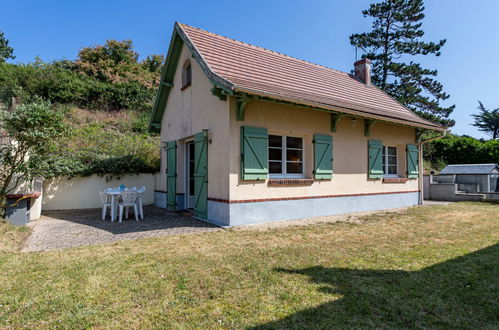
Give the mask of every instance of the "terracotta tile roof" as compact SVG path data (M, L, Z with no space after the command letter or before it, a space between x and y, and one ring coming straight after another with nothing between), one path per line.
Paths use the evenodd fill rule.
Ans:
M370 118L379 119L433 129L445 129L441 126L430 122L421 118L392 98L380 89L372 85L368 86L347 73L295 58L263 48L251 45L183 24L178 24L209 69L214 74L229 83L233 91L269 97L301 104L315 106Z

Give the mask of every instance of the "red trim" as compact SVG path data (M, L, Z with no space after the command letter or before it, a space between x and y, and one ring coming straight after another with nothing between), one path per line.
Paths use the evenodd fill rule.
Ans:
M406 178L383 178L382 182L385 183L404 183L408 181L410 179Z
M295 197L275 198L261 199L239 200L228 200L208 197L208 200L218 202L231 204L242 203L250 203L259 202L274 201L295 200L308 199L329 198L346 197L365 196L374 195L397 194L420 192L417 190L410 191L387 192L367 193L349 194L329 195L311 196Z
M19 198L37 198L41 196L41 193L40 193L36 192L38 193L34 193L18 194L8 194L4 197L12 199Z
M314 183L314 179L269 179L268 181L268 185L310 185Z

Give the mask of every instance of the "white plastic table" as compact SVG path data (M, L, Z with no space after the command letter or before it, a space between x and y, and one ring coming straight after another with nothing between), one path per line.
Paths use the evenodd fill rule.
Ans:
M111 221L117 220L116 219L116 214L117 200L119 196L123 191L119 189L109 188L104 191L105 193L106 194L111 196ZM132 190L136 191L141 195L143 194L137 189L127 188L127 190Z

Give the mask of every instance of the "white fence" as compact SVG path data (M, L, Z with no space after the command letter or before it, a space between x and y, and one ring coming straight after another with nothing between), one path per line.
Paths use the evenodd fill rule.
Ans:
M147 187L143 197L144 205L154 204L155 174L139 174L137 175L125 175L120 177L112 176L102 176L94 175L86 177L62 178L47 180L44 183L42 205L42 210L57 210L76 209L101 208L101 203L98 192L110 187L116 187L122 184L128 187Z

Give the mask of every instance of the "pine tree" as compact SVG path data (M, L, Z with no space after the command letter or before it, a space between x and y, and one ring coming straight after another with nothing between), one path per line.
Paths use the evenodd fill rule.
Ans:
M5 62L5 61L10 58L14 60L15 56L13 56L13 48L9 46L8 45L8 41L5 37L3 32L1 30L0 33L0 63Z
M499 137L499 108L493 109L494 110L489 110L485 108L481 101L478 101L480 105L476 108L481 112L478 114L472 114L472 118L473 116L475 121L472 125L479 128L479 130L488 134L492 137L493 141L494 140Z
M421 28L424 15L423 0L386 0L379 3L374 3L366 10L362 12L364 16L373 18L372 31L358 34L350 35L350 43L366 52L363 56L372 60L372 82L410 109L419 115L431 121L450 126L454 125L454 121L448 118L455 106L444 107L440 106L440 102L449 98L449 95L443 92L443 85L434 79L437 75L437 70L424 69L419 63L403 61L409 56L422 55L431 55L440 56L440 51L447 40L441 40L437 42L425 42L420 39L425 35Z

